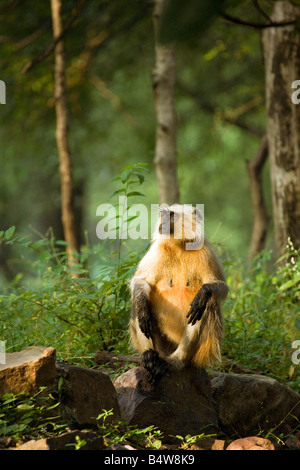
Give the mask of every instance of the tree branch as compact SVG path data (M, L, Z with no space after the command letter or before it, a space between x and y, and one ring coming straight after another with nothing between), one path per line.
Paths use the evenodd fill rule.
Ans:
M177 80L177 86L183 91L187 94L194 98L196 103L198 107L207 112L211 114L215 114L217 108L213 104L208 102L204 97L203 99L203 94L201 94L196 91L192 90L185 84ZM240 118L234 118L230 116L224 112L222 112L221 117L223 121L236 126L245 131L257 137L262 138L264 133L261 129L250 125L246 123Z
M222 13L221 16L225 20L235 24L241 25L249 27L256 29L263 29L273 27L282 27L287 26L294 25L298 22L297 20L282 22L274 22L265 24L263 23L255 23L247 21L244 20L233 16L226 13Z
M66 32L70 29L77 18L85 1L86 0L78 0L78 1L74 9L71 17L61 32L59 36L55 38L55 39L44 51L23 67L21 73L25 74L29 71L35 66L49 56L54 50L59 41L65 36Z

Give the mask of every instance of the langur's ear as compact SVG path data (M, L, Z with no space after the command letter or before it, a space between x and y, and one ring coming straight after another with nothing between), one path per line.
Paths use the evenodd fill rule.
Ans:
M164 203L162 203L159 207L159 211L160 215L162 215L168 213L170 210L170 206L168 204Z
M161 205L160 203L159 210L160 212L169 210L169 206L170 207L167 203L162 203Z

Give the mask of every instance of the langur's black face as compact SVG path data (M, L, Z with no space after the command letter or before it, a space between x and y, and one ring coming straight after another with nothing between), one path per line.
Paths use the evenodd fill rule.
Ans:
M169 235L174 234L174 225L178 216L175 212L165 209L164 208L161 212L161 221L159 227L159 232L160 234Z

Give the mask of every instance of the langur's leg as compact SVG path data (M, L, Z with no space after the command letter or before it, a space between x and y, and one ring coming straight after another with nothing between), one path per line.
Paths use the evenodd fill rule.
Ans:
M160 357L158 353L155 349L156 339L157 335L154 329L153 333L152 331L153 338L146 338L145 334L142 331L139 324L138 318L132 318L130 324L130 330L132 341L137 350L141 353L141 358L143 367L149 372L149 382L152 383L156 382L166 373L168 369L168 365L166 361Z
M139 278L133 278L131 285L132 296L133 300L133 305L130 324L130 329L132 341L134 345L142 355L142 365L149 371L150 377L150 382L156 382L166 373L168 366L166 362L159 355L155 348L156 339L160 335L155 321L152 314L149 299L150 287L147 282Z

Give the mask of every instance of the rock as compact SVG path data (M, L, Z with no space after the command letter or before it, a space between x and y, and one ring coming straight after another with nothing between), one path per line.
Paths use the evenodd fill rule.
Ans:
M165 375L157 385L151 386L148 381L148 372L142 367L137 367L126 372L115 380L114 385L117 391L121 412L121 418L131 424L136 424L141 428L153 425L163 432L165 442L174 442L176 436L196 435L202 432L209 433L217 431L218 420L214 407L211 391L210 381L205 370L191 367Z
M33 394L38 392L40 386L47 386L55 382L56 374L56 352L54 348L50 347L47 348L38 346L33 346L27 348L20 352L6 353L6 364L0 364L0 396L6 393L12 393L16 394L23 393Z
M225 440L220 439L216 439L212 437L211 438L207 438L201 439L190 446L187 448L190 450L224 450L225 446Z
M250 436L252 437L248 437L235 440L229 444L229 446L225 449L228 450L275 450L275 446L274 445L270 440L263 438L255 436Z
M213 378L211 382L213 391L213 396L217 404L219 423L223 432L229 436L235 433L242 437L256 434L260 430L268 430L276 428L276 433L285 432L288 426L296 426L298 422L297 420L300 416L300 395L292 390L288 387L269 377L258 375L247 376L243 375L219 373L217 377Z
M0 437L0 450L3 450L1 449L12 447L16 445L16 440L14 438L10 437Z
M109 376L106 375L100 371L64 363L57 362L57 369L58 377L63 377L61 407L63 419L74 421L79 424L97 424L97 416L105 410L113 410L113 417L108 417L105 422L109 422L113 419L120 420L120 411L116 391Z
M31 440L17 447L11 448L9 450L75 450L75 446L77 443L77 436L82 442L83 440L87 443L79 449L84 450L99 450L104 448L103 438L94 432L82 430L75 430L73 431L67 432L55 437L41 439L35 440Z
M8 449L10 450L50 450L50 447L47 442L47 439L43 438L45 439L32 440L28 441L25 443L13 448Z
M290 435L285 441L285 446L290 450L300 450L300 439L295 435L296 436Z

